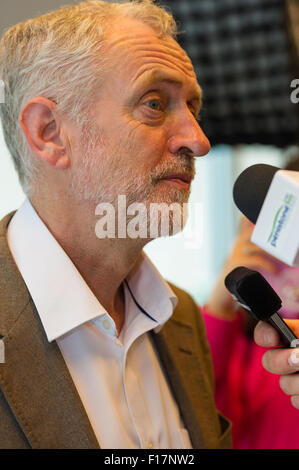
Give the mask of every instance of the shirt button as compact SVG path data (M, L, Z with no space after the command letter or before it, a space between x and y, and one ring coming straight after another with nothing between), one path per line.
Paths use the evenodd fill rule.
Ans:
M103 327L107 330L108 330L112 327L111 326L109 319L105 318L107 319L104 319L102 325L103 323Z
M153 443L150 441L147 443L147 449L153 449L154 447Z

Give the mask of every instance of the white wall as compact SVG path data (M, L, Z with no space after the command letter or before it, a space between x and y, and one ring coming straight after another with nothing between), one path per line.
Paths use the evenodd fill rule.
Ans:
M60 0L0 0L0 34L2 34L3 30L19 22L24 21L29 18L43 14L56 9L65 4L79 3L80 0L68 0L66 1Z
M24 194L19 183L17 175L3 137L2 127L0 124L0 219L9 212L18 208L24 199Z

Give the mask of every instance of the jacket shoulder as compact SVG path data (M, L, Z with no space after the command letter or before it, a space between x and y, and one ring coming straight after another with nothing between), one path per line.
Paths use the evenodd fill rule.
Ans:
M3 336L7 335L10 330L14 325L20 314L25 308L30 301L30 296L22 277L14 260L7 241L7 229L10 221L14 214L14 211L4 217L0 222L0 334Z
M17 422L11 409L0 387L0 414L1 418L0 435L0 449L19 449L32 448Z
M210 355L210 348L207 341L206 334L206 329L204 321L201 312L200 307L194 300L191 295L184 290L169 282L168 283L178 299L178 303L173 313L172 320L181 323L189 325L196 332L199 337L200 343L202 347L204 352Z

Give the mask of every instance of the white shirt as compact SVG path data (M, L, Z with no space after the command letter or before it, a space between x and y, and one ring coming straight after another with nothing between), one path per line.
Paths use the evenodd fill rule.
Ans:
M49 342L56 340L101 448L191 448L188 432L184 429L177 405L173 397L149 334L150 330L159 331L170 317L177 302L176 296L143 252L140 266L129 282L130 292L124 282L125 304L125 321L121 334L117 337L115 323L94 295L70 259L49 231L27 199L13 217L8 227L8 245L35 304ZM135 301L144 309L145 313L138 308Z

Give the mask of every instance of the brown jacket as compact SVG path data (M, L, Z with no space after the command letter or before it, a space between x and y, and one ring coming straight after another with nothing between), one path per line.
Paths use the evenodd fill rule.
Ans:
M100 448L74 384L56 342L49 343L34 304L9 250L6 237L7 227L13 214L11 213L0 222L0 335L5 347L5 362L0 365L0 448L36 448L53 449ZM231 448L231 432L229 422L216 411L213 398L213 378L211 358L205 335L204 325L197 306L187 293L171 285L179 300L173 315L158 334L153 333L152 336L189 435L194 448Z

